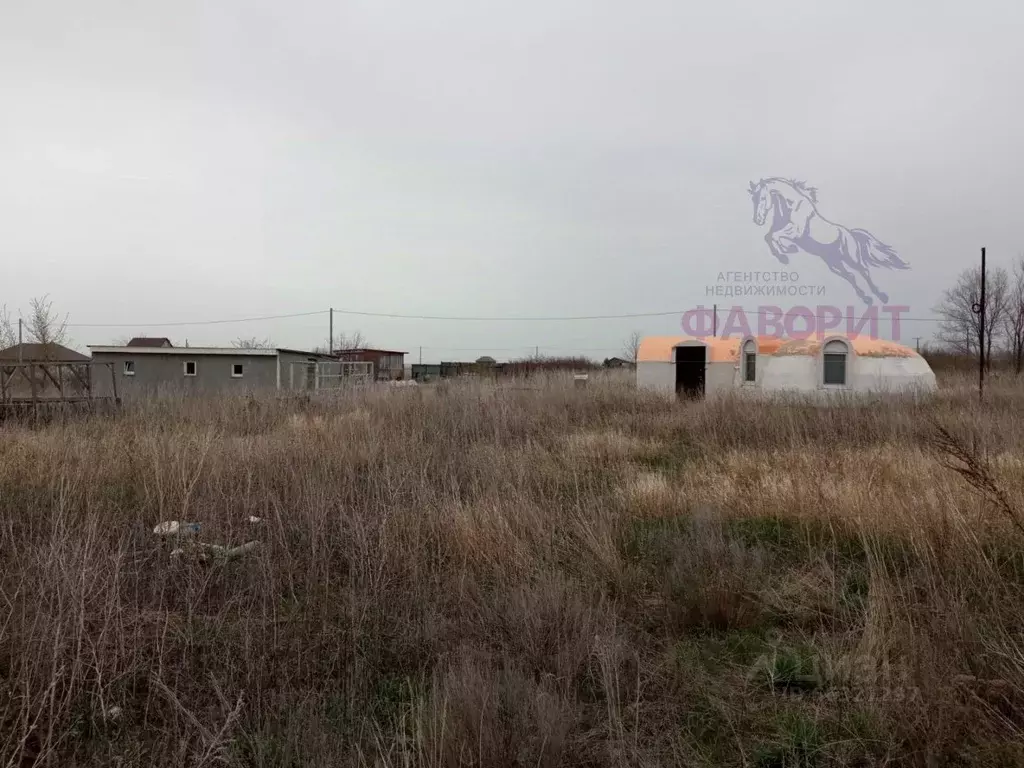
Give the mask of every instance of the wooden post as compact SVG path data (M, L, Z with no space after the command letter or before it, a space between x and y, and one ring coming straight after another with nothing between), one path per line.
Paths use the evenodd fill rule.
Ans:
M112 380L112 388L115 406L119 406L119 398L117 388L117 379L115 369L115 363L106 363L109 368ZM91 376L91 370L90 372L90 378Z

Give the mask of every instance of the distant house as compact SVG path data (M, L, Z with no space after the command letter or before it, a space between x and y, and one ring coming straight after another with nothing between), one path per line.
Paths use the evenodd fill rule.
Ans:
M635 363L632 361L618 357L612 357L604 360L602 364L603 368L627 368L631 369L635 367Z
M150 347L165 348L174 347L169 338L163 337L133 337L127 344L128 347Z
M82 398L88 395L90 387L90 358L82 354L56 343L22 343L0 351L0 401L23 400L53 400Z
M126 398L164 394L188 394L209 395L284 390L314 390L338 385L337 362L329 355L290 349L252 349L166 346L146 344L131 346L89 346L95 363L112 363L118 395ZM101 377L95 384L101 390L113 387L115 383Z
M373 362L375 380L401 380L404 376L405 368L404 359L407 352L390 350L362 348L335 350L335 357L341 362Z

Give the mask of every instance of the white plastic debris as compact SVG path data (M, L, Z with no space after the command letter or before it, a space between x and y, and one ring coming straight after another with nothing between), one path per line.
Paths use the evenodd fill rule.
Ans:
M262 523L262 518L255 516L250 515L248 518L248 522L251 524L258 524Z
M200 530L200 524L195 522L167 521L160 523L153 528L153 534L160 536L187 535L192 535L197 534Z
M258 548L260 541L251 541L233 548L221 545L199 542L191 543L184 547L177 548L170 553L170 557L177 558L192 556L201 561L207 561L213 558L228 560L236 559Z
M259 541L254 540L233 548L227 549L223 551L223 556L227 559L234 559L242 556L258 548L260 543Z

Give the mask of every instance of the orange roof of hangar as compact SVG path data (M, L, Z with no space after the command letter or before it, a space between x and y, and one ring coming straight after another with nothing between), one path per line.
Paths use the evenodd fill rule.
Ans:
M919 356L915 350L893 341L859 336L852 338L837 334L827 338L833 339L837 338L846 341L853 349L856 355L867 357L887 357L910 358ZM781 340L781 344L773 353L778 356L814 356L820 353L823 339L809 338L802 340Z
M707 348L707 362L738 362L741 340L737 338L700 338L685 336L658 336L644 338L641 342L637 355L637 362L673 362L673 349L682 344L690 344L703 345Z
M779 348L786 340L775 336L756 336L758 354L765 355L774 355Z

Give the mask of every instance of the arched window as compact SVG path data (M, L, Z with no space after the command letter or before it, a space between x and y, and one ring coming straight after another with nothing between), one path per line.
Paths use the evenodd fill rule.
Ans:
M833 340L826 344L823 351L823 384L827 386L847 386L847 369L848 347L843 341Z
M752 383L756 382L756 361L757 357L755 344L752 340L748 340L743 347L743 381L746 383Z

